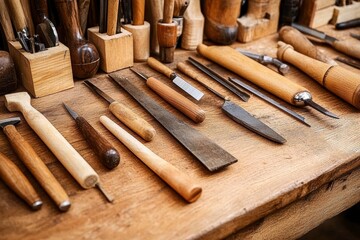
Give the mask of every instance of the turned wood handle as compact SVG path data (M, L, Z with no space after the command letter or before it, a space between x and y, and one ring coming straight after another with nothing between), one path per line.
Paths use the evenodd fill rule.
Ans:
M5 95L5 105L9 111L21 111L28 124L37 134L57 158L84 189L94 187L97 182L98 184L99 178L97 174L85 160L70 144L60 133L41 113L31 106L30 97L26 91Z
M185 12L184 15L184 23L182 36L181 47L188 50L195 50L198 45L203 41L204 19L204 17L201 12L200 1L201 0L191 0L188 7Z
M5 35L7 41L10 41L15 40L15 36L13 30L11 20L9 14L8 9L6 5L5 0L0 0L0 22Z
M128 127L135 132L145 140L147 141L151 141L156 134L156 130L146 121L133 112L132 110L125 105L116 101L115 101L110 104L109 108L112 113L122 122Z
M194 202L201 196L202 188L195 184L184 172L180 171L171 164L166 161L157 155L123 129L111 120L104 116L100 116L100 122L114 135L132 152L147 166L169 185L185 199L189 202Z
M61 211L66 211L70 206L70 201L68 196L65 191L60 184L41 159L28 142L19 134L14 125L8 125L3 128L4 132L9 140L12 147L18 156L36 179L57 205Z
M117 19L118 15L119 5L119 0L108 0L108 6L107 25L107 35L112 35L116 34Z
M316 60L306 56L296 51L289 45L280 42L278 52L278 58L287 62L288 62L297 67L307 74L327 89L343 99L357 108L360 109L360 76L357 74L341 67L340 65L334 66L330 65Z
M133 25L144 25L145 7L145 0L133 0L132 2L133 20Z
M35 30L33 21L31 11L30 4L30 0L21 0L21 2L23 9L24 14L26 22L26 26L28 27L30 36L33 36L35 34Z
M109 169L112 169L119 165L120 161L120 156L116 149L102 136L82 117L80 116L76 118L76 122L85 139L99 158L102 164Z
M304 92L309 92L307 89L290 81L290 80L254 60L250 59L229 46L207 46L203 44L200 44L197 49L199 54L213 61L244 78L250 81L278 97L291 104L297 105L302 104L295 101L294 97L299 93Z
M78 0L79 10L79 19L82 32L84 35L86 32L87 22L89 10L90 4L90 0Z
M42 202L40 198L35 190L29 181L16 165L2 153L0 153L0 178L20 197L33 209L36 210L40 209Z
M7 7L11 14L10 15L15 27L16 31L20 31L27 27L27 23L22 5L20 0L7 0Z
M345 40L341 40L335 41L332 43L332 45L335 49L339 51L355 58L360 59L360 45L358 40L354 39L349 39Z
M156 59L152 57L149 57L147 60L147 64L153 69L163 74L169 78L173 75L174 71L169 68L165 65Z
M301 32L294 28L289 26L285 26L280 29L279 34L279 38L286 43L287 43L293 46L295 50L306 55L310 57L321 61L332 65L337 65L336 61L331 58L325 54L323 53L306 38Z
M175 0L164 0L164 1L163 18L162 23L171 23L172 21L174 9L174 6Z
M166 85L160 81L153 77L151 77L147 79L146 84L166 101L174 107L180 111L195 122L195 123L199 123L204 121L205 117L205 111L202 109L197 105L182 95Z
M188 7L191 1L189 0L175 0L174 3L174 7L173 16L176 17L181 17L185 14L184 13Z

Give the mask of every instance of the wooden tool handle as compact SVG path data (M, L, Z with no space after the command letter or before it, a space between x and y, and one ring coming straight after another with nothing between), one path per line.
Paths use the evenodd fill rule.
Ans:
M35 34L35 30L33 21L31 13L30 2L30 0L21 0L21 4L23 8L24 14L26 21L26 26L28 27L30 36L33 36Z
M195 122L195 123L199 123L204 121L205 119L205 111L202 109L197 105L182 95L153 77L151 77L147 79L147 85L158 94L166 101L174 107L180 111Z
M132 110L125 105L121 103L115 101L110 104L109 108L112 113L122 122L132 130L135 132L145 140L147 141L151 141L156 134L156 130L146 121L133 112Z
M360 45L358 40L354 39L349 39L345 40L341 40L333 42L332 46L339 51L355 58L360 59Z
M306 38L301 32L294 28L289 26L285 26L280 29L279 34L279 38L286 43L287 43L291 45L299 52L310 57L321 61L332 65L337 65L336 61L335 61L331 58L325 54L323 53Z
M10 41L15 40L15 36L13 30L11 21L6 3L5 4L5 0L0 0L0 23L4 32L5 36L7 41Z
M177 69L188 76L197 81L204 86L209 89L211 89L206 85L204 83L206 80L206 78L204 77L187 65L185 63L179 62L177 65Z
M316 60L306 56L300 53L295 51L291 46L280 42L278 52L278 57L282 60L286 61L292 64L300 69L314 79L319 83L332 92L357 108L360 109L360 76L350 71L345 69L340 66L333 66Z
M20 197L27 202L28 205L34 210L40 209L42 202L40 198L35 190L31 184L25 176L15 164L3 154L0 152L0 178Z
M82 33L85 34L86 32L87 23L88 15L90 4L90 0L80 0L78 1L79 9L79 17L81 29Z
M176 17L181 17L185 14L184 13L188 7L190 2L192 1L190 0L176 0L174 1L174 5L173 16Z
M37 134L64 166L83 188L87 189L95 186L95 185L100 180L97 174L91 167L49 121L39 112L30 105L30 97L25 91L16 93L5 95L5 105L9 111L20 111L23 115L29 125Z
M309 92L307 89L292 82L288 79L263 65L243 55L234 49L228 46L207 46L203 44L200 44L197 49L198 53L207 58L215 62L241 76L278 97L291 104L297 105L302 104L295 101L294 97L299 93L304 92Z
M174 10L174 6L175 0L164 0L164 1L163 18L162 23L172 23L173 14Z
M180 171L171 164L166 161L157 155L123 129L108 118L104 116L100 116L100 122L113 134L132 152L147 166L169 185L176 191L185 199L189 202L194 202L201 196L202 188L195 184L193 182L184 172Z
M80 116L76 118L76 122L79 128L86 140L97 155L104 166L108 168L108 169L112 169L119 165L120 161L120 156L116 149L102 136L82 117Z
M107 27L107 35L112 35L116 34L117 19L118 15L119 5L119 0L108 0L108 4Z
M191 0L187 9L184 14L184 23L182 36L181 47L184 49L191 50L195 50L198 45L203 41L204 18L204 17L201 12L200 0Z
M174 71L169 68L165 65L156 59L152 57L149 57L147 60L147 64L153 69L163 74L169 78L171 77L174 72Z
M24 12L21 2L21 0L8 0L7 3L8 10L9 10L11 14L10 15L15 27L16 31L20 31L27 27L27 23Z
M32 174L57 205L61 211L65 211L69 209L70 205L70 201L68 196L65 191L60 184L49 170L41 159L28 142L21 136L13 125L9 125L3 128L4 132L9 140L14 150L19 157Z
M133 20L133 25L142 25L144 24L145 8L145 0L133 0L132 2Z

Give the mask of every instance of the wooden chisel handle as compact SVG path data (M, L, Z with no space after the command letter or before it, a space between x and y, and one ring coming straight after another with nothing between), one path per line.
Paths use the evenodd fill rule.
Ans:
M108 6L107 25L107 35L112 35L116 34L117 19L118 15L119 7L119 0L108 0Z
M172 21L174 9L175 0L164 0L164 1L163 18L162 23L172 23Z
M149 57L147 60L147 64L153 69L161 73L170 78L174 73L174 71L169 68L165 65L156 59L152 57Z
M339 51L355 58L360 59L360 46L359 41L355 39L349 38L350 39L342 40L338 40L333 42L332 45L335 49Z
M16 165L2 153L0 153L0 178L20 197L34 210L40 209L42 205L42 201L33 187L29 181Z
M7 41L11 41L15 40L15 36L13 30L11 20L9 14L8 9L6 5L5 0L0 0L0 23L4 32L5 36Z
M147 79L146 84L166 101L174 107L180 111L195 122L195 123L199 123L204 121L205 119L205 111L202 109L197 105L179 93L153 77L151 77Z
M88 143L97 155L99 158L102 164L109 169L112 169L119 165L120 161L120 156L117 150L102 136L82 117L80 116L75 120L80 130Z
M298 102L295 97L300 93L305 92L309 93L309 91L305 88L292 82L288 79L263 65L245 56L229 46L208 46L201 44L196 48L199 54L213 61L248 80L287 102L294 105L303 106L305 102Z
M145 0L133 0L132 2L133 20L133 25L144 25L145 7Z
M135 132L145 140L147 141L151 141L156 134L156 130L146 121L133 112L132 110L125 105L116 101L113 101L109 106L110 111L122 122L132 130Z
M100 122L114 135L132 152L147 166L169 185L176 191L186 200L189 202L194 202L201 196L202 188L195 184L184 172L180 171L171 164L166 161L157 155L123 129L111 120L105 116L100 116Z
M60 184L49 170L41 159L28 142L19 134L14 125L8 125L3 128L4 132L9 140L15 152L32 174L36 178L40 184L53 200L61 211L67 211L70 206L70 201L68 196L65 191Z
M360 109L360 76L357 74L339 66L333 66L319 61L306 56L294 50L292 46L281 42L279 42L279 48L277 54L280 59L290 63L300 69L326 88L327 89L343 99L357 108Z
M28 124L37 134L62 164L83 188L87 189L95 186L99 181L99 176L85 160L70 144L60 133L41 113L31 106L30 97L27 92L20 92L16 93L5 95L5 105L9 111L21 111Z
M22 5L20 0L7 0L7 6L11 14L10 15L15 27L16 31L20 31L26 28L27 27L27 23L23 9Z

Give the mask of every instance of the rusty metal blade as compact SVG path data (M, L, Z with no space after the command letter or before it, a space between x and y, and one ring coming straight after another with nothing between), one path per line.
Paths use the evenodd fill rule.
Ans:
M173 114L166 110L134 85L126 78L121 77L115 74L110 74L109 76L124 89L142 106L177 140L192 154L210 171L216 171L236 162L237 162L237 159L208 138L182 121L176 118Z

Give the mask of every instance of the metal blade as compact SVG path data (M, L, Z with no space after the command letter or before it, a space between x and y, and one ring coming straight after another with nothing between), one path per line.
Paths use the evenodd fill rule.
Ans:
M323 114L336 119L338 119L340 118L336 115L330 112L316 103L310 99L307 99L303 101L305 102L305 103Z
M75 111L71 109L68 105L63 102L63 104L65 108L71 116L72 118L76 120L76 118L80 117L79 116Z
M238 79L229 77L229 79L240 86L246 90L247 90L260 98L274 106L291 116L298 120L304 124L310 127L310 125L309 124L305 122L305 118L304 117L289 109L282 105L278 102L276 101L264 94L248 85L242 81Z
M285 139L269 127L259 120L251 115L249 113L239 106L235 104L230 101L225 101L225 102L222 107L222 109L226 114L228 116L236 122L247 128L252 131L268 139L281 144L285 143L286 141Z
M147 76L143 73L136 70L132 68L129 69L132 71L140 77L146 81L149 77Z
M174 84L176 85L192 97L198 101L205 95L201 92L201 91L194 87L190 84L178 76L176 74L175 77L172 79Z
M337 57L336 56L335 60L342 62L346 64L355 68L360 69L360 62L347 58Z
M113 99L104 92L89 81L87 80L86 79L83 83L95 92L102 97L110 104L116 100Z
M335 38L327 35L325 33L312 28L311 28L301 25L294 23L292 23L291 26L304 33L312 36L323 40L328 43L332 44L333 42L339 40Z
M8 125L15 125L21 122L21 121L20 117L12 117L14 118L9 118L1 120L0 121L0 127L3 128Z
M197 68L216 81L224 87L226 88L232 92L236 95L242 100L246 102L251 97L246 93L241 91L234 85L230 82L229 82L218 74L199 62L194 59L190 57L189 58L189 62L195 66Z
M237 159L231 155L215 143L202 134L174 116L174 115L162 107L151 98L145 94L136 87L126 78L119 77L115 74L108 75L112 78L124 89L143 107L177 140L192 154L210 171L215 171L237 162Z

